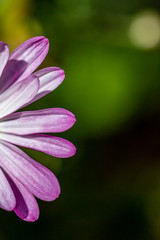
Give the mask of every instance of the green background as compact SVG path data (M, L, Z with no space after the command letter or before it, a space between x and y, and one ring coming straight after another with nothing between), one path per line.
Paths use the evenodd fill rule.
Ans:
M130 35L130 31L133 21L142 15L157 19L157 24L160 24L160 2L155 0L132 0L44 0L0 0L0 40L9 44L11 52L24 41L35 36L44 35L49 39L50 45L49 53L39 69L49 66L57 66L65 70L66 77L63 83L51 94L25 108L29 110L33 110L54 107L60 107L68 109L76 115L77 121L73 128L64 133L58 135L71 141L77 146L77 153L74 157L67 159L57 159L44 154L29 150L25 150L31 157L43 164L53 171L59 179L62 191L59 199L53 202L38 201L40 208L40 219L33 223L24 222L14 214L0 210L0 240L24 239L69 240L103 240L107 239L112 240L160 240L160 150L159 137L160 129L159 125L160 115L160 46L159 41L150 47L145 47L145 41L153 36L152 31L152 24L141 29L142 42L136 42ZM145 30L148 35L143 34Z

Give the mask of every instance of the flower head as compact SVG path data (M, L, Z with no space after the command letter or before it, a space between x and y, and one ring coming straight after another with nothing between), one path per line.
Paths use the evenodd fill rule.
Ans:
M16 112L16 111L46 95L60 85L65 76L64 71L56 67L49 67L32 73L41 63L44 59L49 49L49 41L44 37L33 37L22 44L9 55L9 49L6 43L0 41L0 207L8 211L13 211L22 219L28 221L34 221L38 219L39 215L39 209L35 197L47 201L51 201L57 198L60 193L60 187L56 176L48 169L31 158L15 145L40 151L56 157L64 158L69 157L75 154L75 148L73 144L66 140L58 137L44 134L47 133L63 132L72 127L75 122L75 118L73 114L65 109L57 108L53 108L34 111Z

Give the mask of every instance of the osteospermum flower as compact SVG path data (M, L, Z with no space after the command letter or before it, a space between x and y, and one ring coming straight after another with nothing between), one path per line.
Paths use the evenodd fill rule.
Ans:
M70 112L64 109L58 108L53 108L34 111L14 112L37 100L55 89L64 79L64 71L55 67L51 67L43 69L32 74L35 69L39 66L47 54L49 47L48 39L44 37L35 37L28 40L22 44L10 55L8 46L5 42L0 42L0 207L8 211L13 211L22 219L28 221L34 221L38 219L39 215L39 209L35 197L47 201L51 201L57 198L60 193L60 187L56 176L49 170L42 165L32 159L20 149L16 145L33 149L49 154L53 156L62 158L69 157L75 154L75 146L67 140L57 137L40 133L45 133L62 132L72 127L75 121L74 115Z

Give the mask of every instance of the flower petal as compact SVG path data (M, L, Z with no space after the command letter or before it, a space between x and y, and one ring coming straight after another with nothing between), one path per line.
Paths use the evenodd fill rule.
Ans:
M7 178L11 186L15 196L16 200L16 205L14 209L14 211L17 215L17 216L26 221L32 221L32 222L38 219L39 215L39 208L36 200L32 194L12 175L6 175Z
M5 210L9 211L13 210L16 204L16 202L14 194L10 185L2 169L0 167L0 207ZM2 159L1 159L2 161L4 160Z
M14 113L4 118L2 122L0 122L0 126L1 132L11 133L13 134L22 135L39 133L56 132L62 132L72 127L76 120L75 121L75 116L70 112L64 109L58 108L49 108L51 109L46 109L34 111L30 111L20 112Z
M32 159L25 153L21 150L15 146L7 142L1 141L0 142L0 153L1 151L0 165L5 169L11 174L20 182L27 188L27 190L40 199L47 201L51 201L55 199L59 196L60 192L60 187L57 179L53 173L42 165Z
M37 94L33 100L31 101L33 102L41 98L55 89L59 86L64 79L65 77L64 71L62 69L55 67L47 67L49 68L45 68L34 73L39 79L40 83L40 88Z
M36 94L39 88L39 81L37 77L33 75L32 75L27 79L25 79L25 80L15 84L7 89L7 90L0 95L0 118L1 118L19 109L24 106L27 102L33 99L33 98Z
M9 56L9 48L7 44L1 41L0 42L0 75L1 75L4 68L8 60Z
M64 139L57 137L48 135L40 134L29 135L23 136L19 136L10 134L2 133L1 131L0 135L0 139L20 146L40 151L46 153L55 157L64 158L70 157L74 155L76 151L76 149L74 145L70 142Z
M0 87L2 92L5 90L12 84L16 81L19 81L28 77L41 63L44 59L47 54L49 47L49 40L42 36L40 37L35 37L30 39L23 43L12 52L11 54L1 77Z

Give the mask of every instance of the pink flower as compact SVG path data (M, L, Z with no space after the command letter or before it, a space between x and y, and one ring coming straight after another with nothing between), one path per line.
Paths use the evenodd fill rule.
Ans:
M65 77L63 70L55 67L49 67L36 72L32 74L35 69L39 66L44 59L49 49L49 41L44 37L35 37L28 40L22 44L10 55L8 46L5 42L0 42L0 207L8 211L13 211L22 219L28 221L34 221L38 219L39 215L39 209L35 197L47 201L51 201L57 198L60 193L60 187L57 179L53 173L42 165L32 159L25 153L14 145L16 145L33 149L49 154L56 157L64 158L69 157L75 154L75 148L73 144L66 140L58 137L42 134L43 133L63 132L72 127L75 122L75 118L73 114L65 109L57 108L46 109L34 111L14 112L44 96L58 87Z

